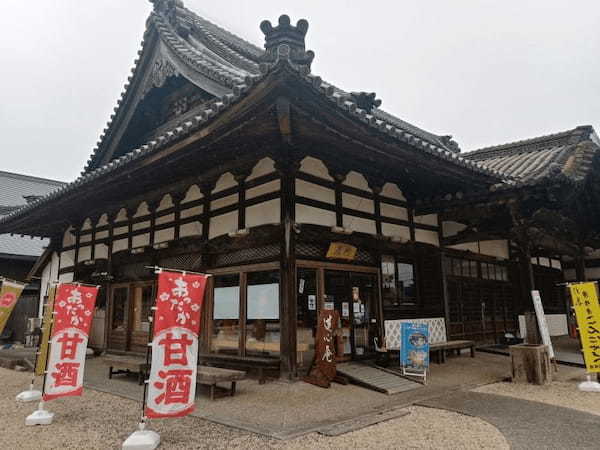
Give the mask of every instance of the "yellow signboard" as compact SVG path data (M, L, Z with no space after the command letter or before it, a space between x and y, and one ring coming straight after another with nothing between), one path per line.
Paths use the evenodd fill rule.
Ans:
M25 286L24 284L0 278L1 287L0 288L0 333L1 335L15 306Z
M588 372L600 372L600 306L595 282L589 282L569 285L573 304L575 311L581 339L586 367Z
M39 351L35 367L35 374L39 376L44 375L46 365L46 361L48 353L48 346L52 322L52 315L54 308L54 302L56 291L56 286L52 285L48 288L47 300L44 311L44 315L42 321L42 334L39 346Z
M326 257L329 259L339 259L351 261L355 259L357 252L357 248L351 245L343 243L336 242L332 242L329 247Z

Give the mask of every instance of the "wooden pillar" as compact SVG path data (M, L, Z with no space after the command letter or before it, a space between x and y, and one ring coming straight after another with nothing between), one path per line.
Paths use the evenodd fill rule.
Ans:
M296 294L295 219L295 176L300 166L299 161L294 160L293 152L290 146L284 145L281 151L280 160L276 162L276 168L281 178L281 236L280 255L281 277L280 312L281 340L280 344L281 358L281 376L290 379L297 378L297 298Z
M170 193L173 202L174 208L174 241L180 240L181 218L181 203L185 198L187 193L187 189L182 191L178 191Z
M450 314L449 297L447 280L446 265L445 259L446 255L443 232L443 220L441 214L438 217L438 238L440 246L440 268L441 288L445 322L446 322L446 336L447 340L450 340Z
M582 251L576 256L575 261L576 282L577 281L581 281L579 282L587 281L585 266L585 260L583 251Z

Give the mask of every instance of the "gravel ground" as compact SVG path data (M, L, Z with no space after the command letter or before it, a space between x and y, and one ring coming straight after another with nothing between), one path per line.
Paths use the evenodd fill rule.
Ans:
M535 401L570 408L593 414L600 415L600 393L581 392L576 388L581 380L571 380L569 381L556 381L548 385L540 386L526 384L498 383L492 384L475 389L474 391L479 392L508 396L528 400Z
M507 442L498 430L482 420L446 411L411 406L409 415L337 437L327 437L314 433L289 441L279 441L216 424L194 417L171 420L157 420L152 423L152 428L160 433L164 449L236 448L253 449L370 448L459 448L464 449L487 448L508 449ZM120 448L122 442L134 429L139 416L139 403L126 399L88 389L84 391L83 397L64 398L48 403L48 409L56 414L52 425L45 427L25 427L23 419L35 409L35 404L21 404L14 401L14 396L28 385L30 375L0 368L0 384L3 388L0 398L0 421L3 430L0 434L0 449L97 449Z

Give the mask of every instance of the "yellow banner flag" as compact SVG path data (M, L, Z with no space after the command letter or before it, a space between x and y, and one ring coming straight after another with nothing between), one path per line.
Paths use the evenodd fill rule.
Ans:
M35 367L35 375L42 376L44 374L48 352L49 342L54 306L54 302L56 291L56 286L52 285L48 288L47 298L42 321L42 333L39 345L39 351Z
M1 285L0 290L0 334L2 334L10 316L26 284L24 284L0 278Z
M586 367L588 372L600 372L600 306L595 282L589 282L569 285L573 304L575 311L581 339Z

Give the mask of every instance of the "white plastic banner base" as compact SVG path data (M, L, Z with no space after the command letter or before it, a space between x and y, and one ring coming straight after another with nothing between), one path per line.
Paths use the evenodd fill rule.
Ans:
M30 402L37 401L41 400L42 396L42 395L41 391L32 389L34 388L33 384L31 384L29 389L20 393L16 396L16 400L19 402Z
M587 377L587 381L583 382L578 385L578 389L581 391L588 392L600 392L600 383L591 380L591 376L589 374Z
M27 417L25 421L25 426L44 425L50 425L53 420L54 414L44 409L44 402L40 402L37 410Z
M154 431L145 429L145 425L142 421L139 425L139 430L132 433L124 442L122 446L122 450L155 450L160 444L160 435Z

